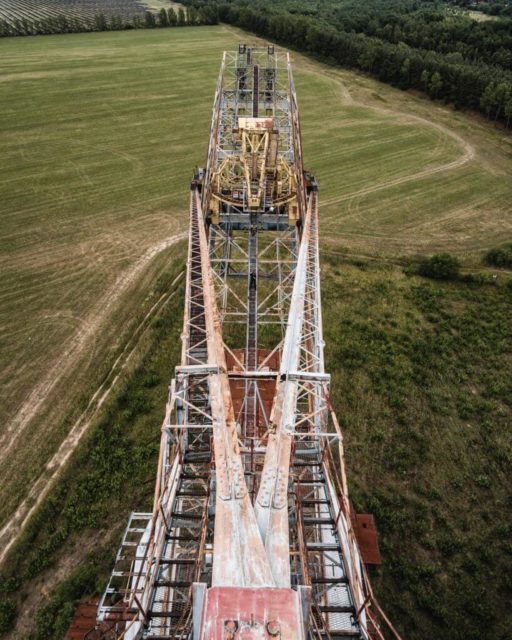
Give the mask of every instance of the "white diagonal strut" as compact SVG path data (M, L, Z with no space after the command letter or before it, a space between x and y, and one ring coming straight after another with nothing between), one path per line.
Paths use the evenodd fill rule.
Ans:
M191 212L191 225L197 225L200 241L202 276L207 338L208 364L218 371L209 375L209 381L216 475L216 493L214 545L215 549L212 582L212 586L273 586L274 582L246 485L238 441L235 419L230 390L220 321L217 307L200 199L197 191L192 191Z
M280 376L271 418L272 427L269 436L260 486L255 506L258 522L277 586L290 587L289 523L288 506L288 485L293 436L297 417L298 381L300 370L310 373L320 373L320 362L323 367L323 351L312 365L309 358L301 358L301 354L310 352L312 319L310 310L316 306L316 276L318 272L318 253L316 193L312 192L309 197L295 274L294 284L280 368ZM321 331L321 327L315 326L313 330ZM323 344L321 340L314 341Z

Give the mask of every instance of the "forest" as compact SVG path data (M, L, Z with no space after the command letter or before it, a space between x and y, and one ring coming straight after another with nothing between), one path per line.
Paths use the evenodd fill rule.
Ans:
M488 1L470 0L452 0L451 3L466 9L475 9L487 15L496 16L512 16L512 5L509 0L492 0Z
M220 21L238 26L259 35L336 64L366 72L379 80L401 88L419 90L436 99L452 104L457 109L469 109L482 112L487 118L502 122L508 130L512 124L512 18L505 17L483 21L474 20L456 3L423 2L418 0L324 0L315 3L302 0L250 0L233 0L219 4L206 0L185 0L184 4L197 10L215 7ZM500 3L504 14L512 4Z

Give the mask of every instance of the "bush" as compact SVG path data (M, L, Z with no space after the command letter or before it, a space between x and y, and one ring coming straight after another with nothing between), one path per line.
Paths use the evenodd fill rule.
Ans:
M498 267L512 268L512 243L509 243L504 246L492 249L486 253L484 260L486 264Z
M457 278L459 274L460 266L459 259L446 253L441 254L436 254L429 258L423 259L420 263L418 269L419 274L426 277L441 280L453 280Z
M462 278L463 281L471 284L484 285L488 285L490 284L495 285L497 282L496 274L494 274L487 272L479 272L475 273L471 273L465 274Z
M6 600L0 601L0 634L2 634L12 630L12 625L16 616L16 609L14 603L10 600L4 599Z

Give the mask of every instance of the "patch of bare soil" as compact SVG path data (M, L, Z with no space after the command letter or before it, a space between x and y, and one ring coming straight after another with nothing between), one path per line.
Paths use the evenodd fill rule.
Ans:
M114 363L108 375L92 396L85 410L76 421L57 451L47 464L44 472L32 486L28 494L10 519L0 531L0 563L4 560L8 552L17 539L31 516L47 495L56 480L61 469L66 463L133 357L150 318L169 301L174 293L165 294L153 305L130 338L124 349ZM157 254L175 244L187 235L183 233L171 237L150 248L128 271L121 275L110 289L104 294L92 313L88 317L88 321L75 337L75 343L59 358L45 378L31 393L22 410L8 428L8 433L12 434L11 442L20 436L43 406L49 393L58 381L66 375L70 375L79 357L87 348L95 333L114 310L117 303L122 295L141 274L146 266ZM9 441L0 460L6 455L9 448Z

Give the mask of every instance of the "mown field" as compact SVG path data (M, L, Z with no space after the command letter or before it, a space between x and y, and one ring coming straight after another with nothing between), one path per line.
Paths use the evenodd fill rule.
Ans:
M510 532L505 471L510 462L511 389L510 320L512 309L507 273L439 286L403 273L402 265L418 254L448 251L461 257L466 272L480 270L483 251L512 236L511 139L485 123L345 71L329 68L294 54L306 163L320 180L328 359L335 383L335 400L346 432L348 461L356 506L376 513L385 563L376 580L377 593L408 638L507 638L512 633L504 605L510 595ZM183 253L169 244L185 227L189 177L194 166L204 162L212 101L221 52L248 37L225 27L73 35L4 40L0 44L0 134L3 144L0 178L2 225L0 229L0 381L3 401L0 410L0 527L6 524L37 478L54 471L45 467L141 322L179 271ZM54 490L7 559L0 619L10 629L15 609L20 616L12 638L26 638L37 625L36 638L61 638L76 596L99 589L128 511L147 506L166 388L177 353L181 303L174 297L147 326L130 369L124 371L100 422L95 422Z
M2 41L0 95L3 150L0 190L3 211L0 244L2 276L0 287L0 384L4 390L0 419L0 484L2 491L0 526L5 521L32 480L39 475L65 430L53 431L66 417L69 425L81 410L80 397L84 389L105 373L104 363L115 356L145 295L141 279L162 269L164 244L185 225L189 180L194 166L204 158L211 104L219 58L227 36L220 30L188 32L176 39L157 37L145 32L125 38L99 34ZM194 92L183 90L199 72Z

